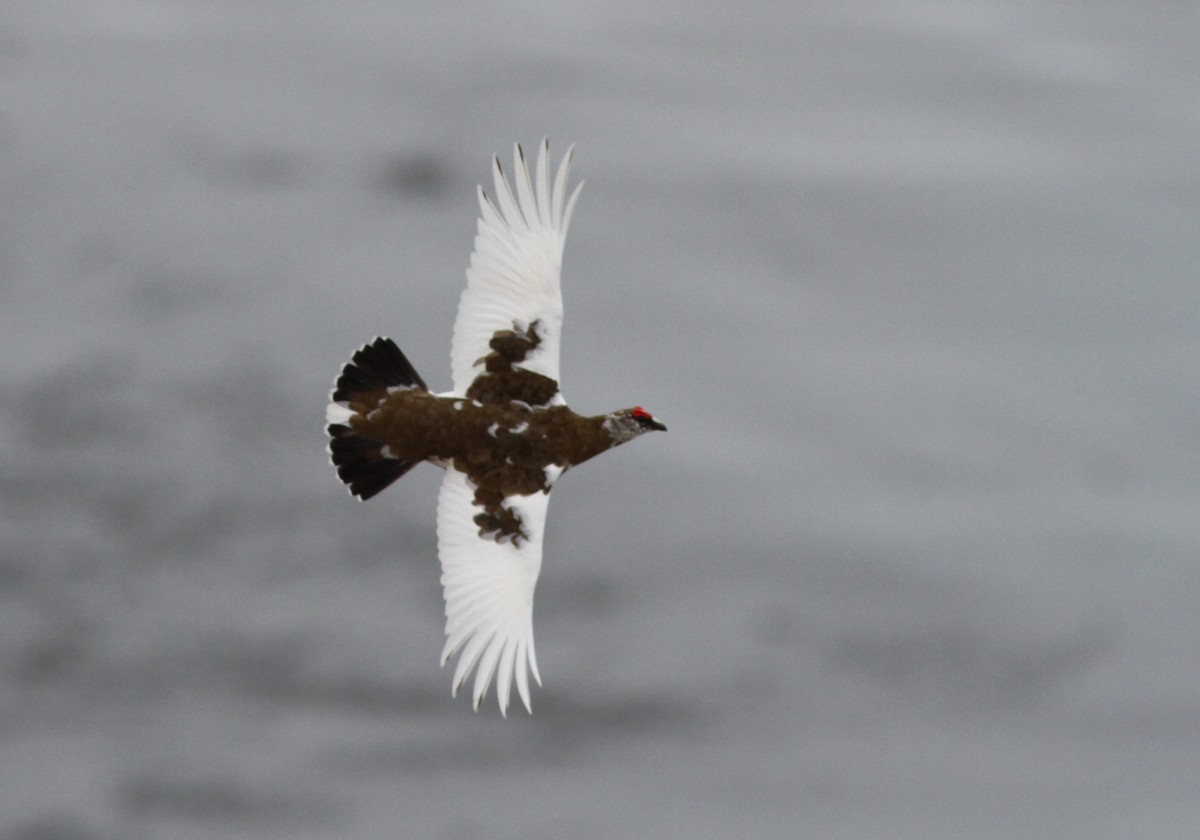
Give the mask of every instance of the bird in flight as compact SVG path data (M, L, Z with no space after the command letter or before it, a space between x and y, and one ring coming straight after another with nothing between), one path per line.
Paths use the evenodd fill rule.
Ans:
M434 394L391 338L378 337L357 351L336 380L326 413L330 458L351 494L363 500L373 497L424 460L444 469L437 509L437 534L446 619L442 665L458 654L451 695L474 673L473 701L476 711L495 676L500 712L506 715L512 683L530 713L529 672L540 684L532 628L533 595L540 570L549 492L564 472L609 449L665 426L640 406L593 416L578 415L568 407L559 386L559 352L563 315L560 274L565 237L582 182L566 195L571 147L551 180L548 145L543 139L532 174L520 145L515 145L512 185L493 156L494 196L477 189L481 213L454 330L451 352L453 390Z

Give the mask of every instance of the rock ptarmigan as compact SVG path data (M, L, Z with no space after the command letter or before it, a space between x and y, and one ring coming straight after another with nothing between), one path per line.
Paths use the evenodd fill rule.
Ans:
M338 377L327 410L329 451L339 477L359 499L370 499L424 460L445 469L437 510L437 533L446 618L442 664L459 654L452 685L453 696L475 670L473 701L476 710L495 675L500 712L506 714L512 683L530 712L529 673L539 682L532 628L533 595L542 560L542 540L550 490L565 471L613 447L665 426L640 406L588 417L568 409L558 385L560 336L563 319L560 272L565 237L582 181L567 197L567 176L572 149L568 149L551 182L547 142L542 140L532 178L520 145L514 146L514 184L510 187L497 157L493 157L494 200L478 187L481 215L455 325L451 354L453 390L434 395L392 339L377 338L357 351Z

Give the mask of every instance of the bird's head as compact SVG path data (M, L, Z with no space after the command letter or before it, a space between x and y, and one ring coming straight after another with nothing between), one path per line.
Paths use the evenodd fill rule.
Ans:
M604 427L612 437L614 446L621 444L650 431L666 431L667 427L656 419L641 406L618 410L608 415L604 421Z

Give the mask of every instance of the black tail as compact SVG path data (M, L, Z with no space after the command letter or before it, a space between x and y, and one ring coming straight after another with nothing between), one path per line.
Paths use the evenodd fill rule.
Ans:
M334 402L350 402L371 392L395 386L404 387L417 387L423 390L428 390L425 383L395 343L390 338L376 337L373 342L362 347L355 353L338 378L330 398Z
M404 461L390 456L385 443L360 436L350 423L360 403L374 408L386 396L390 387L427 389L425 383L392 339L378 337L358 350L336 380L327 411L327 431L331 439L328 448L339 477L349 488L351 494L363 500L369 499L394 482L415 466L415 462Z

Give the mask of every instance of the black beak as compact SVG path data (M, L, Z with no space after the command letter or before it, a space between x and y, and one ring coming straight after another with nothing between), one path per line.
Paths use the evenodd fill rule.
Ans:
M651 420L648 426L652 429L662 431L667 431L667 427L662 423L656 420Z

